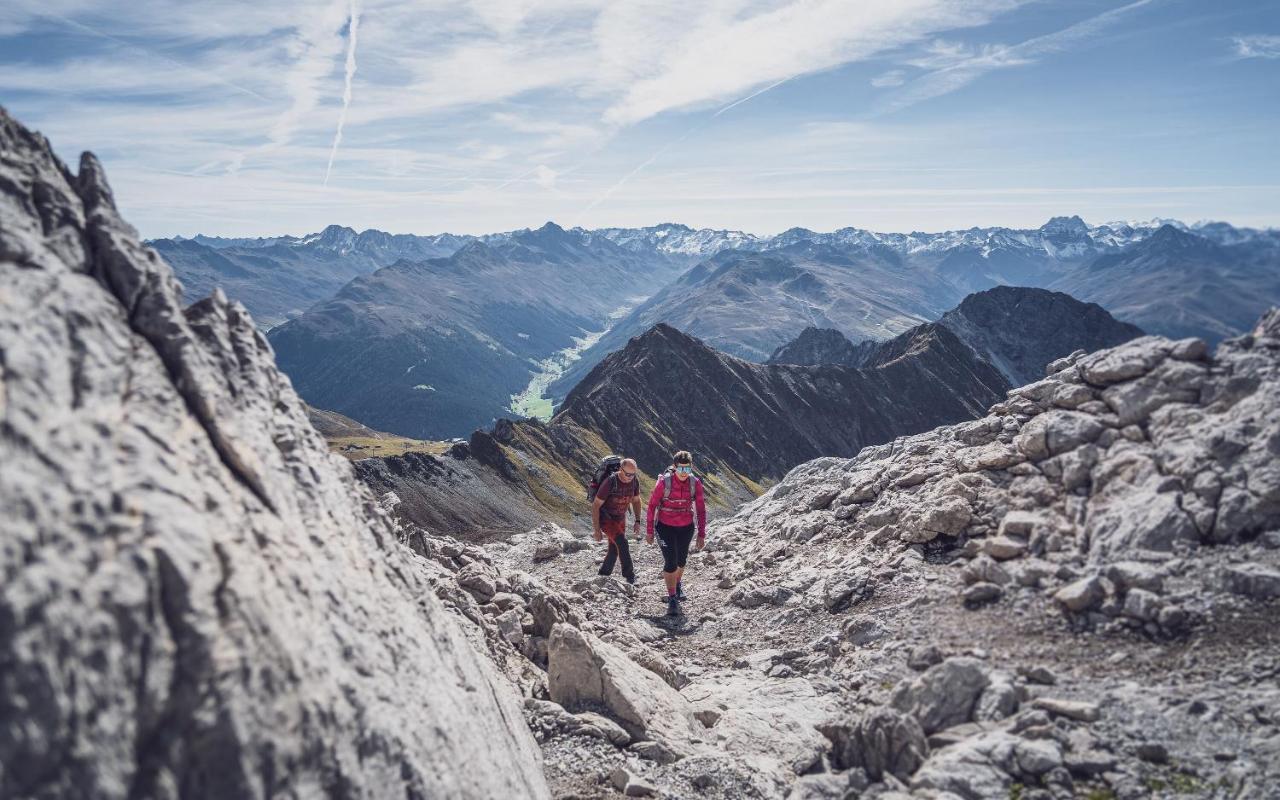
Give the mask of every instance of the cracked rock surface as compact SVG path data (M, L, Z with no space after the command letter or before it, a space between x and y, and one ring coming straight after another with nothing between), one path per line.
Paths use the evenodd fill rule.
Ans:
M510 682L468 643L388 517L342 459L331 455L244 309L217 293L184 311L172 272L119 217L99 161L87 153L74 174L55 158L47 142L0 111L0 521L0 796L25 798L496 797L548 796L539 755Z

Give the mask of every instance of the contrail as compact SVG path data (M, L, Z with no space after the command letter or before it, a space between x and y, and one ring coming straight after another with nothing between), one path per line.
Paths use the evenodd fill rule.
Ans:
M728 111L791 80L798 75L791 75L764 87L737 100L721 108L711 116L718 117Z
M352 97L352 83L357 68L355 55L357 45L360 10L358 0L350 0L350 9L348 43L345 65L345 73L343 97L343 102L325 174L323 185L327 186L336 154L340 145L347 113Z

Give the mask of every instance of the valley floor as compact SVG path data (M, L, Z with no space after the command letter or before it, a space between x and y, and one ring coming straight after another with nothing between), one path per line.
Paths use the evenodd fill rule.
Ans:
M632 298L609 314L607 327L575 339L572 345L547 357L538 364L538 369L523 392L512 396L509 409L517 418L530 417L545 421L550 419L554 412L554 399L544 396L547 389L581 358L584 352L593 346L612 330L615 324L646 298L642 296Z

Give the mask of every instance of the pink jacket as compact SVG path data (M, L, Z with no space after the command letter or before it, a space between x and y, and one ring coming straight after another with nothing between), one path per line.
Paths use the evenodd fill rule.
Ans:
M647 533L651 535L654 531L655 519L665 525L676 527L688 526L694 522L694 512L696 508L698 536L705 536L706 524L706 513L702 480L696 480L696 491L692 500L690 496L691 487L695 484L695 479L692 475L688 480L682 481L673 476L671 492L665 503L663 502L664 480L660 475L656 482L647 506Z

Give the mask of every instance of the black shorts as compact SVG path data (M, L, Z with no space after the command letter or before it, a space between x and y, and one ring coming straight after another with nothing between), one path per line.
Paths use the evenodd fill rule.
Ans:
M664 559L664 565L663 572L670 573L686 565L689 549L695 530L695 524L677 527L669 526L657 521L655 528L655 533L661 548Z

